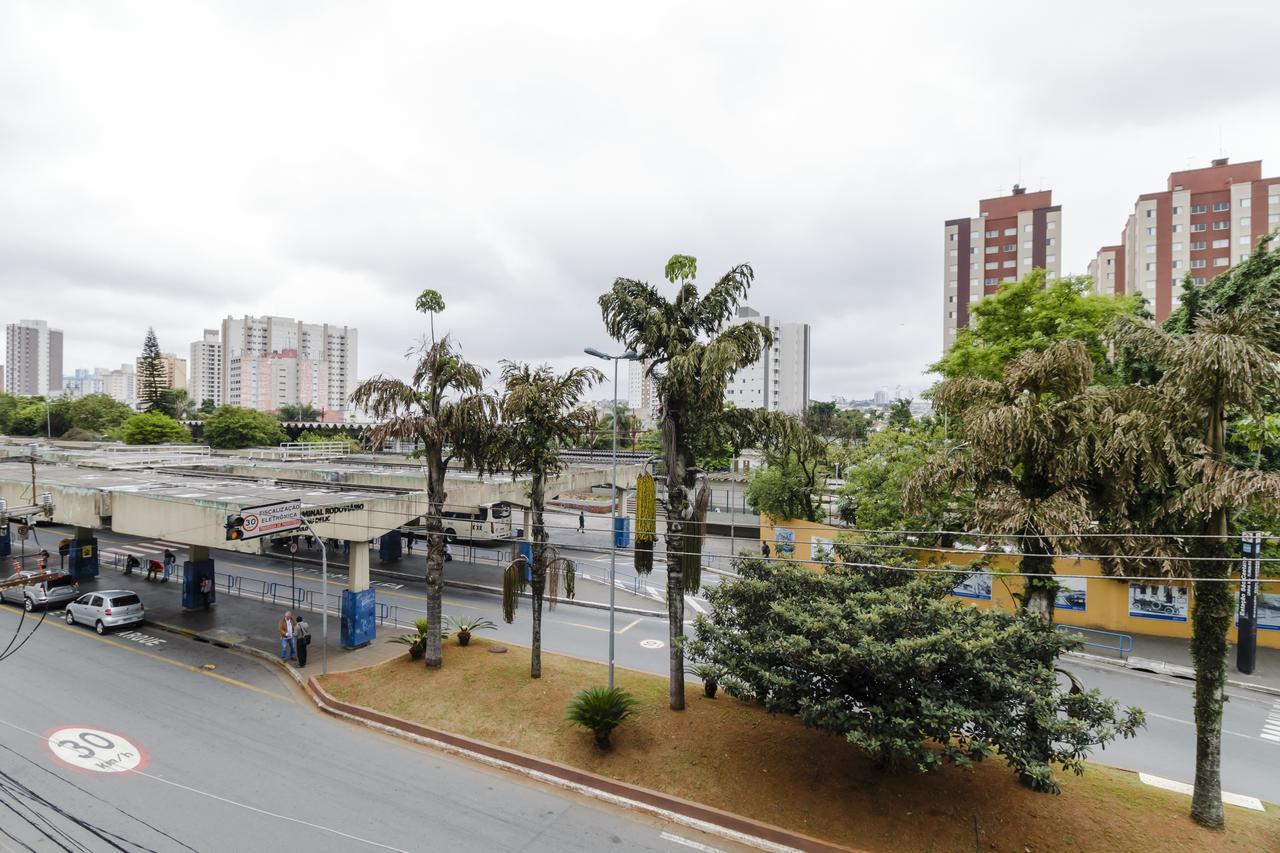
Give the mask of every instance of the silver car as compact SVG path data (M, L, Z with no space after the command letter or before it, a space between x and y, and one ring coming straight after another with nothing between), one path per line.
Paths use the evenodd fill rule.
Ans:
M144 619L144 606L136 593L130 590L106 590L85 593L67 605L65 613L65 620L70 626L77 623L93 626L97 634L103 634L109 629L142 623Z
M15 603L21 603L26 611L31 612L37 607L45 607L60 606L73 599L79 594L78 584L70 575L60 574L52 578L22 586L10 587L0 591L0 600ZM38 573L30 570L22 570L12 577L33 577Z

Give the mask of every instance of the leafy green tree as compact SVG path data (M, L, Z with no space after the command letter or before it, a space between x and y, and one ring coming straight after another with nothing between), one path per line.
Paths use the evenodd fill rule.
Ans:
M9 429L14 435L25 436L37 436L46 434L47 428L48 408L43 398L39 397L19 398L18 406L10 417Z
M195 415L195 408L189 397L187 390L178 388L165 388L161 392L159 404L156 409L178 420L193 419Z
M416 351L417 361L409 382L380 375L362 382L352 394L352 401L369 411L378 424L370 433L370 443L375 448L394 438L418 441L423 447L414 454L425 462L428 489L426 584L428 621L436 628L427 636L425 666L438 667L443 663L439 633L443 630L442 605L446 537L442 523L447 494L445 478L449 463L455 458L482 471L501 455L502 445L492 426L496 420L496 401L483 391L483 379L487 371L465 360L447 335L431 344L423 343ZM434 314L443 308L443 301L429 297L435 291L424 291L418 301L419 309Z
M547 545L549 539L544 520L546 479L558 474L562 468L559 450L576 445L594 423L593 411L578 405L582 395L593 385L603 380L603 373L593 368L574 368L561 375L556 375L547 364L533 369L528 364L504 361L501 374L504 387L500 408L503 426L504 459L514 476L528 474L530 478L530 505L532 532L532 627L531 678L541 678L541 643L542 607L548 576L560 570L558 553ZM508 569L504 585L517 584L524 574L517 565ZM513 619L513 612L504 608L504 617L509 624Z
M214 401L211 399L207 398L201 401L198 411L200 415L204 416L213 413L216 408Z
M835 418L831 437L837 440L846 446L867 440L870 427L870 423L866 413L859 409L849 409L838 412Z
M819 520L815 502L808 498L809 481L798 465L790 462L757 469L752 473L747 486L746 499L749 506L758 513L766 514L775 519L795 519L806 518L811 521ZM811 512L815 517L807 518Z
M433 289L424 289L419 295L415 303L415 308L418 312L428 314L430 323L430 330L431 340L434 345L436 339L434 329L434 316L438 313L442 313L445 309L445 304L441 294Z
M825 473L829 450L829 441L813 431L801 420L785 413L768 412L758 415L759 445L764 454L766 467L753 475L748 485L747 498L750 505L759 512L782 518L801 518L813 522L823 518L820 483ZM798 513L786 515L782 512Z
M979 530L1020 535L1020 570L1028 574L1020 606L1052 622L1057 584L1049 575L1054 574L1054 555L1078 542L1069 537L1086 531L1095 516L1089 490L1095 471L1090 453L1096 401L1088 392L1093 376L1093 362L1083 342L1071 340L1051 344L1043 350L1028 349L1006 364L1000 381L965 376L944 381L936 388L934 402L940 412L953 418L960 442L943 448L909 481L906 506L919 512L931 501L960 490L972 490L975 500L973 515Z
M175 443L188 443L191 439L189 431L174 419L157 410L135 414L124 422L120 429L124 443L132 445L157 445Z
M252 447L274 446L289 439L275 418L264 412L228 405L221 405L204 420L203 437L211 447L234 449Z
M149 327L144 342L142 353L137 365L136 385L139 401L145 411L153 411L161 408L163 404L163 393L165 389L165 368L156 336L153 329Z
M95 434L95 437L106 434L120 427L134 412L130 407L104 394L90 394L70 402L68 418L71 428L82 430Z
M288 404L280 407L277 411L277 416L280 421L306 421L310 422L319 420L320 412L309 404L295 405L288 405Z
M1191 815L1197 823L1218 829L1224 825L1220 780L1221 728L1228 644L1227 635L1234 614L1231 594L1226 582L1234 544L1230 532L1232 515L1252 504L1274 507L1280 500L1280 473L1235 465L1227 456L1227 423L1229 410L1236 407L1262 420L1264 402L1280 397L1280 369L1275 354L1280 303L1261 299L1199 314L1187 334L1129 321L1119 324L1115 340L1161 368L1156 384L1132 388L1136 407L1147 407L1150 429L1163 437L1166 424L1182 425L1192 432L1195 442L1161 440L1156 446L1159 458L1172 466L1177 485L1159 501L1147 502L1149 527L1196 532L1189 549L1194 558L1194 607L1192 615L1192 654L1195 670L1196 769ZM1130 547L1165 557L1184 540L1175 536L1166 541L1136 538ZM1269 269L1261 262L1251 266L1251 272ZM1280 271L1280 258L1269 262ZM1127 504L1116 512L1133 512Z
M312 443L346 441L350 451L354 453L361 450L362 446L359 440L344 432L332 431L321 432L311 430L307 430L300 433L296 440L300 442Z
M1141 710L1123 709L1094 691L1063 689L1054 666L1060 654L1080 643L1032 614L978 609L947 598L955 575L921 575L889 569L862 571L837 564L818 574L800 566L743 558L737 565L739 577L707 589L710 613L696 617L690 657L717 667L724 674L721 683L736 682L770 712L795 715L805 724L845 739L883 765L931 771L945 762L964 767L999 753L1028 785L1041 792L1059 792L1054 765L1080 775L1091 748L1134 733L1144 723ZM906 555L854 550L849 561L916 567Z
M945 378L974 377L997 381L1002 377L1005 365L1026 350L1044 350L1056 341L1079 341L1092 361L1096 380L1103 384L1115 384L1115 376L1109 361L1105 333L1112 320L1121 315L1136 315L1143 311L1140 296L1118 297L1094 294L1089 277L1068 277L1047 283L1044 270L1037 269L1021 280L1001 285L997 293L978 302L970 309L975 321L973 327L961 330L943 358L930 368Z
M917 428L912 430L884 430L871 434L865 443L853 449L843 467L844 484L840 490L840 512L845 522L866 530L882 531L919 530L948 531L963 528L972 513L972 491L968 489L942 490L923 495L918 505L904 508L904 495L913 476L933 457L945 454L946 445L941 430ZM940 534L920 537L928 544L949 545L951 537Z
M892 401L888 409L887 419L888 425L892 428L901 430L910 429L914 422L911 410L911 399L898 399Z
M11 433L11 426L13 417L20 405L19 399L7 393L0 392L0 433Z
M670 706L674 711L685 708L683 650L684 594L700 586L701 533L710 494L695 464L694 445L702 432L712 428L723 412L726 386L733 373L757 361L773 338L769 330L755 323L728 325L755 276L749 264L736 265L700 298L696 284L696 258L674 254L666 264L666 279L677 288L675 297L669 300L647 283L619 277L599 301L607 333L652 366L661 403L663 452L667 483L667 591L670 640Z
M836 438L837 411L835 402L830 401L811 401L803 416L804 425L815 434L829 438Z

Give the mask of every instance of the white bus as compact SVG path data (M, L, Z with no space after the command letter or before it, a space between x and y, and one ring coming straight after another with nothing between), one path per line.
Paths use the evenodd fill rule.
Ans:
M468 542L472 543L514 539L516 531L512 518L512 506L505 502L496 502L480 505L474 513L455 510L446 510L442 513L444 531L449 542ZM413 534L419 539L424 539L429 531L420 518L419 523L401 528L402 533Z

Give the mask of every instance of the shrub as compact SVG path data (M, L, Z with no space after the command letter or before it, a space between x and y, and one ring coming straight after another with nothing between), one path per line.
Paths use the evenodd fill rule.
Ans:
M468 646L472 632L482 630L496 630L496 624L490 620L482 617L472 617L457 619L447 615L443 620L456 634L460 646Z
M714 699L717 693L720 680L723 676L722 671L713 664L699 663L686 668L686 673L695 676L702 681L706 698Z
M611 749L610 735L612 730L633 714L636 701L629 693L619 688L592 687L582 691L569 703L567 715L568 720L592 731L598 747L606 751Z

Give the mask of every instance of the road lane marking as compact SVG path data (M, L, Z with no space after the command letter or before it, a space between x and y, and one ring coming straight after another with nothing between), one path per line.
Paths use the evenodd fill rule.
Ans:
M624 633L639 624L644 619L638 618L632 622L618 631L617 633L620 634Z
M716 848L711 846L664 831L659 838L706 853L725 853L720 848Z
M1191 721L1165 715L1150 711L1144 711L1145 716L1163 720L1180 724L1194 728L1195 723ZM1223 729L1222 734L1229 735L1255 741L1261 741L1261 738L1251 735L1230 730Z
M685 598L686 602L695 610L700 614L704 614L708 611L694 598L686 594Z
M279 570L243 564L228 560L215 561L216 566L229 565L251 571L260 572L283 577L289 577L290 573ZM426 595L410 592L403 592L395 591L387 594L420 600L427 600ZM478 606L449 601L450 606L466 609L481 610L487 609ZM253 595L245 595L246 598L253 598Z
M608 633L608 629L589 625L561 620L546 619L545 621L552 622L559 624L606 633Z
M58 622L48 622L50 626L69 632L78 637L98 641L133 654L139 655L195 673L219 680L223 682L284 701L291 701L289 697L189 664L171 659L122 643L110 638L96 635Z
M1272 742L1280 743L1280 701L1276 701L1273 706L1263 726L1261 737Z

